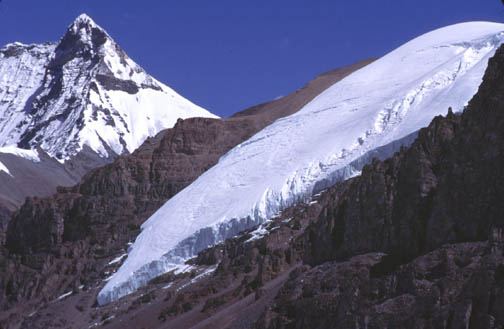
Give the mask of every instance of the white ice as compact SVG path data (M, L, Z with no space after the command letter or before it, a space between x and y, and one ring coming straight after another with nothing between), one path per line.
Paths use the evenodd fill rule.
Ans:
M73 291L69 291L69 292L63 294L56 299L61 300L71 295L72 295Z
M112 265L120 262L123 258L127 256L126 252L125 254L123 254L117 257L109 262L108 265Z

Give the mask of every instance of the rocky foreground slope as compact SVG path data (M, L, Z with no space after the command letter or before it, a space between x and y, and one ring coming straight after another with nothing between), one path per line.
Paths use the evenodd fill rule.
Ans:
M318 77L302 89L281 99L245 110L228 119L195 118L178 121L174 128L167 130L148 140L131 155L119 157L113 164L92 171L77 185L71 188L60 188L58 193L49 198L29 198L12 220L7 237L7 246L0 255L0 267L3 274L0 278L0 307L6 311L0 313L0 325L16 328L25 316L69 290L76 289L82 285L88 289L101 284L109 267L108 262L121 255L129 242L135 238L139 231L139 225L168 199L190 183L203 172L217 162L220 156L278 118L295 112L328 87L371 61L364 61L351 66L331 71Z
M461 116L450 113L445 117L436 117L428 128L422 129L414 144L384 161L375 160L364 168L362 174L317 195L311 203L290 208L269 223L200 253L188 266L152 280L149 285L134 294L101 308L93 308L98 289L91 286L77 287L68 295L47 305L24 321L23 328L79 328L103 326L110 328L392 328L503 328L504 321L504 46L490 60L481 88Z

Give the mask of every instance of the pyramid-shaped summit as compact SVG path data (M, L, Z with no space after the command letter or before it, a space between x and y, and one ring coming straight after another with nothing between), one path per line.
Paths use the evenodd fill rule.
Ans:
M81 14L68 28L66 33L59 43L59 48L62 50L69 50L75 47L89 47L97 49L108 41L113 42L110 36L86 14Z
M70 159L85 149L93 151L103 158L133 152L146 138L174 125L178 118L200 117L216 117L209 112L185 99L169 88L149 75L126 54L105 31L85 14L81 14L70 26L58 43L48 43L41 45L24 45L20 43L9 44L0 50L0 75L4 78L0 82L0 146L14 146L31 149L40 147L50 155L62 161Z
M83 13L79 15L70 26L69 29L74 29L77 27L79 28L83 26L95 27L101 29L94 21L94 20L85 13Z

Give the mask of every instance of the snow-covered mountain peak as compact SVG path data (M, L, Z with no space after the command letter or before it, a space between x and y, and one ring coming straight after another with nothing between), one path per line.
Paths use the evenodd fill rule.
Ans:
M87 13L83 13L79 15L69 27L69 30L72 30L75 34L80 29L84 27L97 28L104 30L96 24L93 19L86 14Z
M133 62L115 41L108 35L106 31L94 22L90 17L85 14L81 14L69 27L66 33L57 45L55 56L51 63L52 66L64 65L72 61L86 64L95 69L99 82L106 84L104 76L109 76L109 84L111 79L130 80L140 86L156 89L162 89L140 66ZM116 87L124 87L124 91L132 93L138 89L127 82L115 82Z
M42 45L25 45L18 43L10 44L0 50L0 147L12 145L28 149L40 147L51 156L64 161L79 153L86 146L103 157L107 157L132 152L148 137L174 125L177 119L197 116L216 117L207 111L193 104L150 76L126 54L104 30L86 15L82 13L68 28L66 33L57 44L49 43Z
M142 232L131 247L126 261L98 295L98 302L103 304L116 299L147 283L151 279L175 267L205 248L221 241L243 230L264 222L295 203L309 201L312 195L336 183L359 173L362 167L374 157L389 157L402 145L409 145L419 129L428 125L435 116L446 114L449 107L459 113L477 91L490 58L504 40L504 24L473 22L442 28L415 39L333 85L293 115L278 120L227 153L217 164L172 198L142 225Z
M69 50L73 48L82 48L86 46L96 51L100 47L108 40L112 39L105 31L105 30L95 23L90 17L85 14L81 14L68 28L66 33L60 41L59 47L63 50Z

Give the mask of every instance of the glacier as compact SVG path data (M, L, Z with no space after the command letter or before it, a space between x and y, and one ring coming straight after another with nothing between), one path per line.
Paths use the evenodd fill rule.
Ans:
M446 114L450 106L454 112L461 112L478 89L489 60L504 39L504 24L484 22L468 22L442 28L416 38L330 87L295 114L278 120L224 155L217 164L166 203L142 225L142 232L130 248L126 260L97 296L98 303L102 305L115 300L146 284L149 280L174 268L204 249L253 226L263 223L294 203L310 201L312 195L337 182L359 174L361 167L374 156L388 156L401 146L411 143L419 129L428 125L435 116Z
M0 147L15 147L33 150L38 147L63 163L82 151L86 146L103 158L132 152L148 138L167 128L172 128L179 118L200 117L218 118L208 111L192 103L149 75L125 53L111 37L86 14L81 14L68 28L64 36L56 43L35 44L27 45L17 42L9 44L0 49Z

